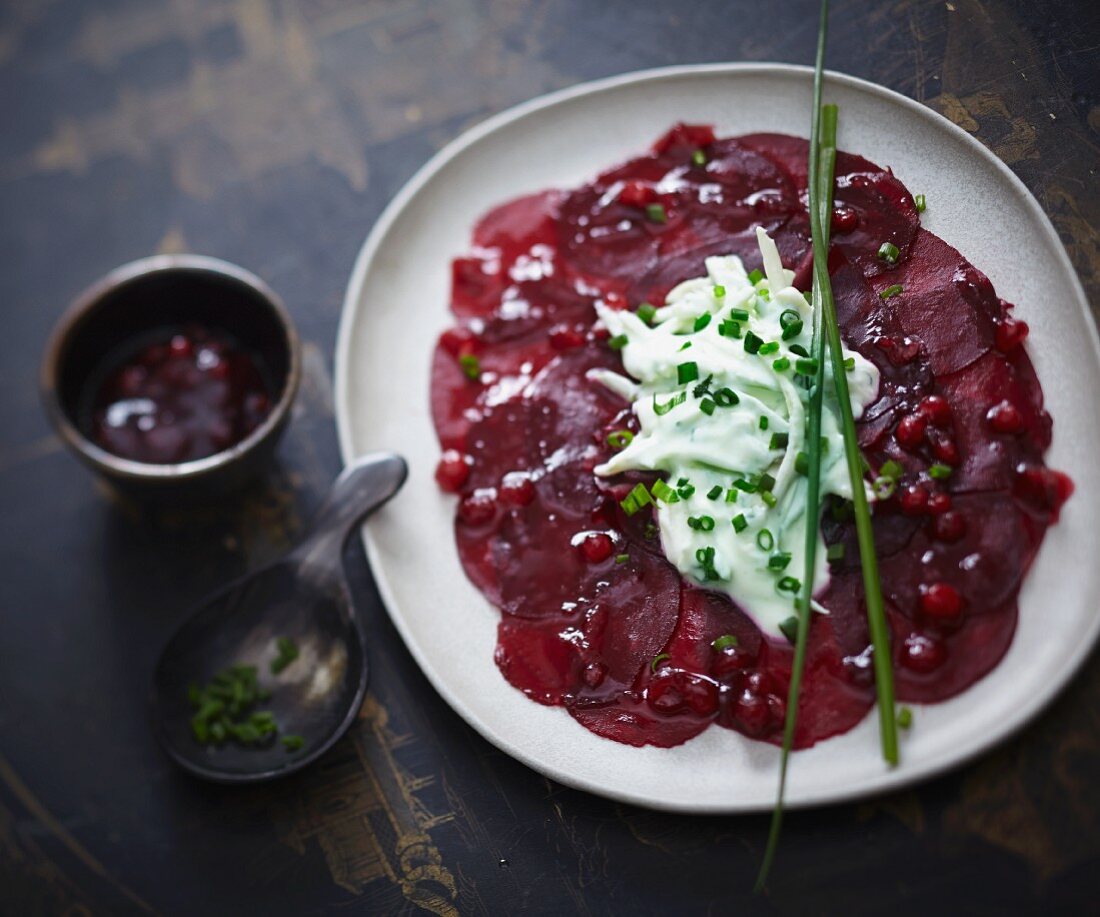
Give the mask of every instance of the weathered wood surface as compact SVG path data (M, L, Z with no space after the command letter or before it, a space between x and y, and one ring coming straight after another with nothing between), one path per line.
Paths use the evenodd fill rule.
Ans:
M358 550L348 560L375 635L373 691L353 732L319 767L275 787L228 791L195 783L174 772L152 743L145 721L145 692L154 653L185 609L213 586L284 549L339 466L331 409L331 356L342 291L357 248L385 203L422 162L460 131L513 103L594 77L656 65L725 60L811 61L815 3L559 0L165 0L8 0L0 6L0 310L0 506L0 914L434 913L438 914L949 913L1093 912L1100 857L1100 669L1095 658L1043 719L1001 748L947 777L872 802L791 815L770 899L748 897L767 824L761 817L709 819L653 814L560 788L500 754L471 732L431 691L387 621ZM156 516L116 502L59 447L38 406L35 377L44 337L66 303L82 286L116 264L157 250L213 253L256 270L286 298L307 341L305 387L275 475L231 506ZM911 95L972 132L1018 173L1052 217L1097 309L1100 304L1100 6L1092 2L838 2L829 65Z

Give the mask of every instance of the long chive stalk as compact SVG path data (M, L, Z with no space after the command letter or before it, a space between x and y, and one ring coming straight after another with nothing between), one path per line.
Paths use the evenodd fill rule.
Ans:
M777 799L773 812L765 854L753 889L758 892L763 889L776 854L781 830L789 756L793 746L802 678L805 665L815 572L820 512L821 437L826 335L823 328L824 316L821 308L822 286L820 273L815 268L813 283L813 318L812 351L817 367L811 384L806 434L807 456L805 563L801 594L796 606L798 623L785 718ZM822 80L827 32L828 0L822 0L813 91L813 111L809 149L808 179L809 205L815 264L827 262L827 255L819 259L818 248L827 253L835 158L837 110L835 106L822 107ZM823 187L827 190L828 218L822 221L822 208L817 205ZM821 150L823 146L832 148L834 155L823 160ZM823 280L828 285L827 268Z

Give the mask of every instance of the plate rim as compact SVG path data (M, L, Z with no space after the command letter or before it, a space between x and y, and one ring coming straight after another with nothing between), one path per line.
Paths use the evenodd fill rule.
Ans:
M346 465L355 459L349 403L350 355L354 328L360 317L361 292L375 256L402 212L434 175L459 154L496 131L556 105L629 85L694 75L760 75L813 77L813 67L780 62L732 62L676 65L632 71L585 82L547 93L500 111L459 134L422 165L387 204L372 227L355 260L342 303L334 359L334 410L341 458ZM565 786L647 809L698 815L729 815L771 811L773 802L723 804L704 799L695 804L664 802L606 786L547 766L494 731L449 688L410 633L401 615L395 612L397 603L387 575L378 562L378 552L369 522L362 527L362 539L371 572L386 612L424 676L449 707L489 743L533 770ZM798 809L841 804L880 795L929 780L967 763L1019 733L1036 719L1080 672L1100 637L1100 614L1073 653L1042 693L1034 695L1021 714L1006 726L993 725L975 744L907 770L889 769L857 787L808 793L790 800L785 808ZM946 130L995 169L1043 229L1075 294L1076 304L1086 315L1092 354L1100 365L1100 337L1082 283L1051 220L1023 181L981 141L930 107L885 86L837 71L825 70L826 81L879 96Z

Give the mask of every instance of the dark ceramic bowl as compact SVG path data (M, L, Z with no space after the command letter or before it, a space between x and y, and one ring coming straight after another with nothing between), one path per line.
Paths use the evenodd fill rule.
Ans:
M119 267L81 294L59 322L49 340L41 371L42 394L49 416L65 443L89 466L124 491L138 496L169 497L223 494L241 485L266 464L287 421L300 381L300 341L288 313L274 292L253 274L228 263L201 255L154 256ZM270 413L241 442L208 457L176 464L154 464L131 460L106 451L89 438L91 399L109 367L109 358L151 334L194 323L227 333L241 348L254 354L263 368L272 394Z

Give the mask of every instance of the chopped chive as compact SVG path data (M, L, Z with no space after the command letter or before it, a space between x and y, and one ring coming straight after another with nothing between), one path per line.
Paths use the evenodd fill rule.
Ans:
M715 524L714 518L708 515L704 515L697 517L689 517L687 521L691 528L701 531L713 531Z
M924 212L926 208L926 196L923 194L917 194L914 200L916 209L918 213Z
M776 588L780 591L794 593L798 593L801 588L801 581L792 576L784 576L777 581Z
M627 553L617 554L615 558L615 564L620 565L628 563L630 559L630 555Z
M727 387L723 387L713 394L712 396L716 404L721 407L731 407L739 404L739 396L731 389Z
M291 734L281 737L281 742L287 751L293 751L300 750L305 744L305 739L298 735Z
M750 316L749 312L746 310L738 308L734 308L730 310L730 318L739 321L748 321Z
M720 652L728 648L739 646L739 640L735 635L729 634L725 634L712 641L711 646L715 651Z
M711 500L716 500L723 494L723 487L720 485L716 485L710 489L707 494L707 498Z
M796 643L798 631L798 618L794 616L790 616L778 625L780 631L792 645Z
M703 330L710 322L713 316L709 313L703 313L694 320L693 329L696 332Z
M846 372L850 372L854 371L855 367L855 357L850 357L843 360L843 365Z
M807 453L801 451L796 454L794 466L797 474L804 476L808 476L809 472L809 457Z
M766 528L762 528L758 533L756 539L756 544L762 551L769 552L774 548L775 544L774 537L770 530Z
M780 571L785 569L790 563L792 556L790 552L778 552L770 557L768 561L768 569Z
M940 463L936 463L929 467L928 474L933 478L939 480L946 480L951 476L953 469L949 466Z
M651 672L655 673L660 663L670 658L669 653L661 653L654 657L651 663Z
M747 278L750 283L754 285L760 282L765 277L762 271L758 269L755 269L747 274Z
M652 324L657 312L656 307L647 302L642 302L636 310L636 316L647 324Z
M459 363L464 374L470 379L475 381L479 379L481 373L480 362L477 356L473 354L465 354L459 357Z
M776 432L772 434L769 443L769 449L772 450L786 449L789 442L789 434L785 432Z
M765 473L760 475L756 482L760 490L773 490L776 482L774 477L767 473Z
M880 475L896 480L900 478L904 473L904 468L896 461L891 459L883 463L879 470Z
M719 334L725 337L737 339L741 337L741 327L738 322L726 319L722 321L718 327Z
M810 356L805 347L799 344L793 344L788 347L790 351L798 356L807 358Z
M702 412L709 416L713 415L716 406L714 401L707 399L703 399L700 403L699 407Z
M759 419L759 430L768 430L769 421L768 417L765 415L761 415Z
M685 402L687 397L686 390L674 396L666 404L660 404L657 399L657 394L654 392L653 401L653 407L654 413L658 416L662 416L670 411L676 406Z
M299 651L297 645L291 640L284 637L276 638L276 647L278 655L270 664L270 671L274 674L279 674L294 661L299 657Z
M735 532L739 533L747 529L748 523L744 514L739 514L731 520Z
M617 430L607 435L607 443L616 450L620 450L630 445L634 438L634 434L628 430Z
M650 487L653 498L662 500L667 503L680 502L675 490L668 485L664 480L657 479Z
M781 357L772 362L773 370L780 372L785 371L790 368L791 364L790 359L786 357Z
M780 345L778 341L769 341L760 346L758 353L763 356L773 354L778 352Z
M701 167L706 165L707 159L706 153L701 149L696 149L692 154L691 160L694 165Z
M685 500L692 496L696 490L695 486L689 483L687 483L678 486L677 492L680 497Z
M696 362L690 361L682 363L677 366L677 371L678 383L682 385L689 383L698 379L698 366Z
M798 336L802 331L804 327L803 321L798 312L789 309L780 314L780 324L782 331L782 340L788 340Z
M883 300L885 300L904 292L903 287L897 284L894 284L881 291L880 296Z
M726 290L724 286L720 285L715 285L713 288L713 294L715 298L723 298L726 294Z
M883 242L877 252L878 257L882 260L891 265L896 265L900 252L897 246L889 242Z
M804 357L795 360L795 369L796 373L807 376L814 376L817 372L819 365L817 358L808 358Z
M898 727L904 729L908 729L911 727L913 718L912 710L907 706L903 706L898 711L896 719Z
M763 339L756 335L754 332L749 331L745 333L744 344L744 350L750 354L757 354L764 343Z
M764 503L770 508L774 508L777 504L778 501L774 494L770 491L762 491L760 495Z
M663 224L667 222L667 214L663 205L659 203L654 203L646 205L645 210L647 216L650 221Z
M872 484L872 490L876 498L880 500L885 500L890 498L895 493L897 486L897 479L880 475L876 477Z
M613 337L608 340L608 346L614 350L619 350L626 346L628 342L628 336L625 334L621 334Z
M737 502L737 489L731 487L726 490L725 502L731 504Z
M845 547L843 543L838 542L828 546L826 555L827 559L830 563L838 562L844 559L845 555Z

